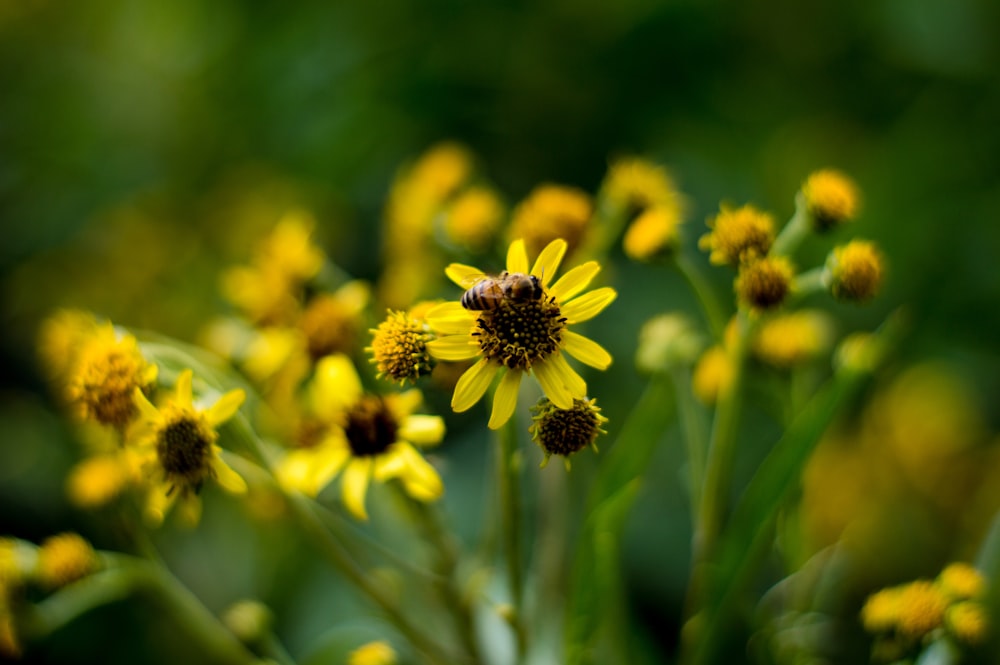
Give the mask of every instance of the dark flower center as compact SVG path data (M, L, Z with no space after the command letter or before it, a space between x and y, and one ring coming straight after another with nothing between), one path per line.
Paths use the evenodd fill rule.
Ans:
M348 413L345 433L353 455L358 457L375 456L383 453L397 440L398 424L381 397L375 396L364 396Z
M541 299L522 302L503 301L496 309L480 312L477 323L479 329L472 334L477 337L484 356L512 369L529 369L532 363L556 352L561 341L561 332L567 323L553 297L542 297Z

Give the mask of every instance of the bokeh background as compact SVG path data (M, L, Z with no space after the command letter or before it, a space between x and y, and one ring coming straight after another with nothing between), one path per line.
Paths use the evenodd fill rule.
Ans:
M830 306L844 331L875 328L894 308L904 305L910 324L890 369L878 378L871 401L913 365L933 361L928 387L958 386L899 417L918 422L957 394L957 428L981 449L1000 431L1000 307L1000 123L1000 6L990 0L888 0L872 2L557 0L468 3L455 0L287 3L0 0L0 316L3 377L0 411L0 531L35 540L72 527L107 545L102 526L68 508L61 478L78 453L35 368L33 339L38 321L56 306L87 307L119 323L192 340L205 319L223 306L217 287L219 267L244 260L254 240L290 207L306 207L320 220L317 235L332 260L357 278L378 278L382 208L396 170L438 140L458 140L475 154L482 170L513 204L541 182L559 182L595 192L613 156L639 153L670 167L688 200L686 241L692 245L721 201L752 202L784 219L792 213L794 192L810 170L833 165L853 175L864 193L863 212L849 233L878 241L890 261L886 289L867 307ZM163 538L182 576L216 610L243 594L264 596L281 610L279 625L293 652L304 653L351 599L310 596L312 569L291 574L295 537L276 525L264 531L208 515L202 529ZM680 446L673 430L655 460L626 537L626 580L638 635L647 637L649 662L670 661L687 573L689 526L680 481ZM620 421L642 387L632 363L638 327L653 313L695 309L691 295L676 275L628 264L618 249L609 260L609 277L621 293L614 318L595 321L590 334L611 349L617 362L601 381L605 414ZM32 656L52 662L124 662L154 643L163 662L191 656L142 604L105 609L79 622ZM856 583L857 592L937 571L949 558L973 552L982 525L945 533L938 525L963 503L918 512L921 549L894 558ZM458 421L446 475L449 505L464 535L476 534L476 513L461 509L475 496L485 462L468 421ZM803 247L803 263L822 261L830 242L816 239ZM764 449L749 447L739 468L745 479ZM581 494L598 458L567 482ZM751 409L749 417L766 440L775 426ZM725 294L732 276L718 270L714 285ZM839 457L828 468L850 467Z

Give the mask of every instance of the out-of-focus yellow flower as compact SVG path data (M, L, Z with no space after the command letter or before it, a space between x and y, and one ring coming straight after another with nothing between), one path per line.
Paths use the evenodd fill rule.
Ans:
M572 409L559 409L547 398L543 397L533 408L533 423L529 428L533 440L543 449L544 457L541 467L545 467L552 455L563 456L566 469L570 468L570 456L588 446L597 451L596 440L599 434L608 433L601 427L609 420L602 415L594 399L575 400Z
M946 599L939 588L931 582L926 580L917 580L903 586L899 591L897 625L899 632L910 639L918 640L932 631L942 625L946 608L948 604Z
M751 342L751 348L754 354L764 362L779 368L787 368L807 362L830 350L833 340L833 323L828 314L819 310L802 310L796 312L775 316L762 322Z
M680 243L679 227L681 222L680 209L672 205L659 205L647 209L635 219L626 231L623 240L623 249L626 255L637 261L649 261L659 257L673 255L679 247Z
M458 143L448 141L437 144L428 149L410 169L409 178L414 185L426 191L438 201L443 201L456 191L469 177L473 166L472 156L467 149Z
M293 210L282 217L272 231L258 247L255 259L256 265L267 268L297 283L303 283L316 276L322 267L325 257L324 252L312 242L312 234L315 227L315 220L311 214L303 210Z
M376 641L364 645L351 652L348 658L348 665L397 665L398 661L397 654L388 643L381 641Z
M74 368L70 374L67 387L67 399L81 418L122 429L138 414L132 398L134 390L149 390L157 375L157 367L144 359L133 336L129 334L118 335L111 324L107 323L86 338Z
M90 543L76 533L63 533L46 539L39 548L36 572L41 583L48 588L59 588L84 577L98 568L98 559Z
M881 254L873 243L861 240L853 240L845 245L834 249L828 258L827 266L830 276L830 284L831 292L837 299L849 301L862 302L869 300L877 294L882 283L884 268Z
M732 360L727 350L722 345L715 345L706 350L696 364L692 378L692 389L696 397L705 404L711 405L717 401L720 394L724 393L732 383L735 371Z
M134 446L141 457L144 471L151 484L145 514L152 524L160 524L175 501L180 500L184 517L191 523L197 523L201 512L200 490L206 481L213 480L230 493L245 493L247 488L245 481L222 460L220 447L215 443L218 438L216 427L234 416L245 399L245 393L238 389L227 392L206 409L194 406L192 391L192 370L184 370L178 375L174 396L158 409L137 389L133 396L141 413L139 422L131 434L129 444Z
M714 264L722 264L737 265L757 260L766 255L774 240L774 220L772 216L759 210L748 204L736 209L724 204L720 206L720 213L708 221L708 226L713 230L699 239L699 247L710 252L710 261Z
M615 160L610 166L602 188L602 193L612 205L628 209L643 210L652 207L663 206L669 208L679 209L679 195L673 179L664 167L642 158L634 157L626 157Z
M968 563L956 562L948 565L940 573L937 581L943 593L951 600L969 600L979 598L984 595L986 588L986 581L982 573Z
M792 280L794 276L794 268L786 257L765 257L754 261L742 264L734 286L739 304L754 310L766 310L776 308L784 302L791 289Z
M225 626L244 644L252 645L267 637L271 630L274 618L270 609L262 603L254 600L242 600L233 604L226 609L221 618Z
M284 486L315 496L338 475L342 475L342 498L345 506L357 519L367 519L365 497L370 480L385 481L398 478L409 495L420 501L434 501L443 494L443 485L437 472L413 446L435 446L444 438L444 423L440 417L413 414L423 399L418 390L382 396L365 393L353 364L345 355L331 355L320 360L308 389L308 395L313 414L329 426L320 442L313 446L289 451L279 465L278 476Z
M85 344L87 339L96 335L100 326L93 314L87 311L72 309L61 309L48 316L40 325L37 338L37 346L39 357L50 378L59 381L64 380L67 373L75 364L80 350Z
M895 588L882 589L868 597L862 609L861 617L864 628L871 633L889 632L894 629L899 618L901 594L899 589Z
M512 240L523 239L528 253L536 255L552 242L558 239L564 240L567 246L566 253L570 254L582 243L593 212L593 204L590 196L585 192L576 188L552 184L544 184L537 187L515 209L511 223L510 236Z
M310 357L314 360L334 353L349 353L353 351L362 321L362 317L370 300L371 290L366 282L355 280L344 285L332 294L319 294L310 299L299 321L299 325L305 336Z
M855 218L859 204L859 194L856 184L843 173L832 169L822 169L809 175L801 190L810 219L815 229L822 232L829 230Z
M990 627L989 617L985 608L981 603L969 601L963 601L950 606L945 614L945 624L950 633L966 644L975 645L983 643L988 635Z
M454 244L471 251L478 252L488 247L498 231L505 212L503 204L495 192L485 187L475 186L467 189L458 195L445 211L443 227L446 236Z
M419 378L428 374L433 370L434 362L427 347L428 342L433 339L433 335L423 316L417 317L411 312L389 311L385 320L372 330L372 344L364 350L372 356L370 362L376 365L379 377L404 384L408 382L415 382Z
M691 320L679 313L670 313L657 316L647 321L640 329L636 355L636 365L640 370L650 373L665 372L679 366L687 366L694 363L704 348L705 339Z
M585 382L566 360L564 352L595 368L606 369L612 361L610 354L597 343L569 329L572 325L591 319L605 309L618 296L614 289L607 287L592 290L578 297L600 270L598 262L590 261L567 272L561 279L550 285L567 250L567 242L555 239L544 249L530 269L524 240L517 240L509 246L506 269L508 273L530 275L542 289L537 298L513 302L505 296L494 309L470 310L457 301L443 303L428 313L428 323L439 338L428 343L432 356L445 361L479 360L458 380L452 400L452 408L457 412L468 410L482 398L498 373L503 374L494 396L489 428L497 429L513 415L522 377L529 372L536 377L547 397L560 408L571 409L575 399L585 399L587 392ZM452 263L445 272L458 285L467 288L484 274L479 268Z
M118 451L104 454L99 454L85 459L71 469L66 480L67 495L74 505L85 510L94 509L106 505L115 499L130 485L137 482L137 462L134 458L134 452L129 448L123 448Z

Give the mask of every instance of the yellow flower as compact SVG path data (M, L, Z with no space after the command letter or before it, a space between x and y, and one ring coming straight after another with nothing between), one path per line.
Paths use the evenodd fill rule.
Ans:
M138 413L132 397L134 390L145 390L151 387L157 375L157 367L144 360L134 336L127 334L119 337L111 324L107 322L85 341L67 385L67 399L82 418L123 429Z
M574 268L553 284L552 280L568 247L564 240L553 240L541 253L530 270L524 241L518 239L509 246L506 270L510 273L529 274L536 278L543 291L540 298L514 302L505 298L493 309L474 311L466 309L458 302L445 303L428 312L428 322L439 338L427 344L431 354L441 360L458 361L479 358L458 380L451 404L456 413L468 410L483 396L497 374L504 370L494 398L489 427L496 429L513 415L522 376L529 372L535 376L548 398L559 408L571 409L575 399L585 399L587 391L585 382L564 357L562 351L593 367L605 370L613 359L602 346L569 329L572 325L589 320L606 308L617 296L615 289L604 287L580 295L600 269L598 262L590 261ZM466 265L450 264L445 273L457 284L467 288L484 272Z
M201 507L199 493L206 480L213 480L230 493L244 493L247 488L245 481L222 460L220 447L215 443L218 437L216 427L234 416L246 397L241 389L226 392L207 408L196 408L192 396L192 370L184 370L177 377L174 396L158 409L137 389L133 396L141 413L139 422L131 434L130 441L141 457L150 487L145 515L152 524L160 524L174 502L179 499L184 516L190 523L196 523L200 517Z
M312 242L312 233L315 226L315 219L308 213L301 210L294 210L282 217L272 231L257 248L254 264L265 267L298 283L305 282L318 274L325 259L323 251Z
M943 593L952 600L967 600L981 597L986 592L986 580L980 572L968 563L957 562L948 565L938 576L938 583Z
M772 309L781 305L790 291L794 272L792 265L785 257L765 257L742 265L734 285L739 303L754 310Z
M413 166L408 175L409 180L420 189L424 190L431 196L439 201L446 199L465 182L472 170L472 157L468 150L459 144L449 141L437 144L428 149Z
M459 195L445 211L443 228L447 237L458 246L475 251L485 249L493 239L503 219L504 207L497 195L491 190L484 187L471 187Z
M37 344L39 357L50 378L61 380L74 365L80 349L88 338L93 336L99 331L99 325L92 313L73 309L63 309L55 312L46 318L39 327Z
M89 542L76 533L64 533L46 539L38 550L37 574L42 584L49 588L59 588L84 577L98 568L97 556Z
M533 408L533 423L529 428L533 439L542 449L545 456L541 466L545 467L552 455L559 455L564 457L566 469L570 468L569 456L590 445L597 452L596 439L598 435L607 433L601 426L609 420L602 415L594 399L574 400L573 408L566 410L557 408L551 401L543 397Z
M528 253L536 254L556 239L563 239L567 244L567 252L572 253L582 242L593 212L593 206L590 196L581 190L565 186L550 184L537 186L515 210L511 224L511 238L522 238L526 244Z
M704 337L690 319L680 313L670 313L657 316L645 322L640 330L636 356L636 365L642 371L650 373L666 372L674 368L693 364L703 350L705 343Z
M692 378L692 389L696 397L705 404L713 404L717 401L720 394L727 390L733 381L734 373L733 364L726 349L720 345L715 345L704 352L696 364Z
M985 607L980 603L968 601L964 601L955 604L948 608L945 615L945 624L950 632L963 642L974 645L983 643L989 632L989 619Z
M370 300L370 288L364 281L356 280L347 283L331 294L319 294L310 299L299 321L299 325L305 336L310 357L314 360L333 353L348 353L353 350L362 316Z
M775 367L786 368L801 364L815 358L829 350L833 341L833 325L828 314L818 310L803 310L776 316L764 321L757 331L752 341L752 351L761 360Z
M602 188L604 194L610 202L617 206L641 210L656 206L679 209L679 195L672 178L665 168L648 160L636 157L626 157L617 160L611 164Z
M665 255L670 256L679 249L680 239L679 228L681 221L680 210L677 206L661 205L645 210L628 228L623 239L623 248L626 255L637 261L648 261Z
M947 605L947 600L936 585L926 580L918 580L902 586L899 592L897 625L901 634L913 639L919 639L941 625Z
M900 593L898 588L887 588L870 595L862 608L861 617L863 625L867 631L872 633L889 632L895 628L899 615Z
M372 344L364 350L373 356L369 361L377 366L378 378L384 378L404 384L408 381L415 382L419 378L430 373L435 365L426 345L434 338L423 317L417 317L410 313L390 310L386 319L372 330Z
M859 195L855 183L841 172L831 169L823 169L809 175L801 190L805 201L807 211L815 229L819 231L826 231L853 219L856 215L859 203Z
M831 282L831 292L837 299L861 302L868 300L876 295L881 285L883 274L883 260L881 254L873 243L861 240L853 240L845 245L835 248L828 257L827 264Z
M308 397L314 415L329 426L321 440L315 445L290 451L279 464L278 477L284 486L315 496L342 471L342 499L346 508L359 519L367 519L365 496L371 478L381 482L398 478L410 496L424 502L436 500L443 494L443 485L437 472L413 446L436 446L444 437L444 422L439 416L413 415L423 398L418 390L382 396L364 393L358 373L348 357L337 354L321 359L308 389Z
M364 645L353 651L348 657L347 665L396 665L398 662L397 654L388 643L381 641L376 641Z
M123 448L116 452L96 455L83 460L71 469L66 480L66 488L69 499L76 506L83 509L93 509L106 505L117 497L132 483L137 480L135 473L136 466L132 459L134 455L130 448Z
M725 264L736 265L753 261L766 255L774 240L774 221L772 216L757 209L749 204L737 209L733 209L724 204L720 206L720 214L707 222L712 231L701 238L699 242L701 249L710 251L710 261L715 264Z

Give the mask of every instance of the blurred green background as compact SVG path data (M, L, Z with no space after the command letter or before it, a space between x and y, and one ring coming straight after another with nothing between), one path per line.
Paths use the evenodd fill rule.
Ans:
M669 2L568 0L492 3L448 1L245 3L0 0L0 271L3 373L0 531L36 540L61 529L78 528L102 544L100 527L68 509L60 478L77 454L36 373L32 340L38 320L57 305L85 306L120 323L192 339L199 325L222 306L216 285L219 267L243 260L255 236L290 205L307 206L320 220L318 235L333 261L360 278L379 276L380 213L396 169L436 141L453 138L468 146L511 203L545 180L595 190L614 155L639 153L669 166L689 200L687 241L692 245L722 200L754 203L787 220L796 190L808 171L830 165L852 174L865 194L861 218L841 239L854 235L876 240L889 260L885 292L868 308L832 306L844 330L874 328L894 307L904 304L912 322L898 361L944 360L968 385L992 432L1000 421L995 395L1000 394L1000 273L995 266L1000 244L1000 5L990 0ZM632 604L649 631L675 635L687 565L689 527L678 478L680 454L674 431L656 460L629 532L626 560ZM621 296L614 317L596 320L589 333L612 350L617 362L601 381L605 413L619 422L642 387L631 363L638 326L653 313L694 307L680 278L627 264L617 252L608 271ZM264 575L288 566L291 535L223 525L207 515L204 527L222 550L256 537L254 561L223 577L197 563L217 550L191 533L171 535L183 577L217 610L241 594L261 594L274 602L303 593L304 571L289 579ZM169 644L152 617L111 608L37 656L56 662L131 662L129 644L109 655L99 646L127 626L142 627L136 644ZM475 489L484 462L473 446L456 444L447 471L450 504L469 534L476 532L460 505ZM299 601L280 624L294 650L316 638L325 622ZM830 241L815 239L804 246L803 263L822 261ZM728 291L731 274L713 272L720 294ZM571 480L579 493L597 459ZM181 644L162 658L190 657ZM671 654L670 637L650 652ZM306 598L322 609L331 599Z

